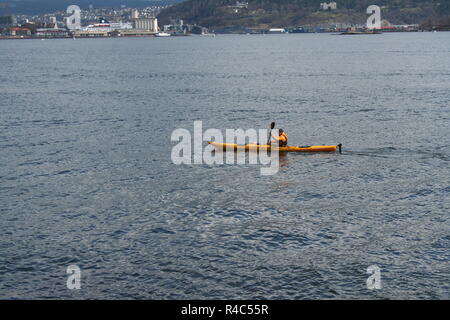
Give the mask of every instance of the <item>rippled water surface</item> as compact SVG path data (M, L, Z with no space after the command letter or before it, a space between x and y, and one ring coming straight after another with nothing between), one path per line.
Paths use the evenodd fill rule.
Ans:
M229 299L408 298L450 298L450 181L450 32L344 37L329 35L293 35L63 40L0 41L0 298L50 298ZM289 154L282 158L279 174L261 177L258 165L174 165L171 160L171 132L178 127L193 130L193 121L202 119L204 128L267 128L272 120L288 132L291 145L344 144L344 154ZM82 269L82 290L66 289L66 267L74 263ZM368 290L366 269L373 264L381 268L382 290Z

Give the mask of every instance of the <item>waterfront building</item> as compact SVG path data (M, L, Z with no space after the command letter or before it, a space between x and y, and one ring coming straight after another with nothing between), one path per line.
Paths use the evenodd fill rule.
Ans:
M139 30L143 30L152 32L157 33L158 31L158 22L156 18L136 18L138 19L133 19L133 28Z
M287 31L283 28L273 28L269 29L268 33L273 34L287 33L285 32Z
M58 28L39 28L37 29L36 30L36 37L41 38L66 38L70 36L70 32L68 29Z
M83 28L85 29L78 30L74 32L74 36L77 37L84 37L88 38L97 37L106 37L109 35L109 31L101 30L95 30L89 29Z
M5 35L13 37L30 37L31 35L31 30L27 28L19 27L9 27L6 31Z

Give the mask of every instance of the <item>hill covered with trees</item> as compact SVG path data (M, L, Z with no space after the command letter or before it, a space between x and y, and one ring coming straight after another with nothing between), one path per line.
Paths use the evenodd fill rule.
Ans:
M79 6L83 9L85 9L92 5L96 8L119 8L124 5L130 8L140 8L148 6L158 6L172 4L182 1L183 0L0 0L0 15L19 14L36 14L49 13L64 10L70 5L75 4Z
M234 0L187 0L162 11L158 17L162 24L168 23L173 19L182 19L188 23L200 25L211 28L240 28L292 27L302 25L317 25L337 23L354 24L362 24L367 20L366 8L374 3L382 8L382 18L394 24L419 24L441 19L450 14L450 0L434 0L430 1L416 0L334 0L337 4L337 10L321 10L320 5L325 0L245 0L241 2Z

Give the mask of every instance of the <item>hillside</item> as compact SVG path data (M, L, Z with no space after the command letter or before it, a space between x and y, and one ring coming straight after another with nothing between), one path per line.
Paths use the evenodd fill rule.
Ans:
M71 4L76 4L82 8L88 8L92 3L95 8L119 8L123 5L133 8L141 8L147 6L152 6L172 4L182 1L183 0L0 0L0 15L17 14L36 14L49 13L64 10Z
M163 10L158 17L161 24L169 23L172 19L182 19L188 23L201 25L210 28L253 28L290 27L304 25L318 25L339 23L352 24L363 24L367 19L366 8L375 2L371 0L337 0L338 9L331 11L320 11L320 4L324 0L248 0L248 6L236 6L236 0L188 0ZM435 0L431 1L415 0L381 0L376 3L382 7L382 18L394 24L418 24L440 18L450 13L450 0Z

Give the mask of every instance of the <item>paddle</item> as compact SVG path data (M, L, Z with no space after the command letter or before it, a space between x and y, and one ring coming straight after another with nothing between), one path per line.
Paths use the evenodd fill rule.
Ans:
M271 124L271 128L269 132L268 137L267 145L270 145L271 132L274 128L275 126L275 122L272 122Z

